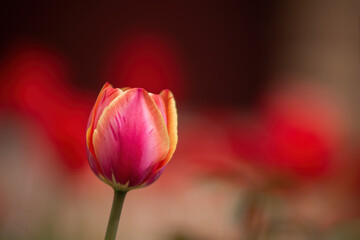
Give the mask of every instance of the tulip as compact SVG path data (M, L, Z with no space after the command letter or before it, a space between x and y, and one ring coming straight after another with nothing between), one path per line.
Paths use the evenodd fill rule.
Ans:
M159 177L172 157L177 144L177 114L174 97L169 90L164 90L159 94L152 94L141 88L113 88L109 83L105 83L96 101L89 118L86 137L88 161L95 175L114 189L114 199L107 232L105 239L115 239L117 227L125 194L130 190L150 185Z

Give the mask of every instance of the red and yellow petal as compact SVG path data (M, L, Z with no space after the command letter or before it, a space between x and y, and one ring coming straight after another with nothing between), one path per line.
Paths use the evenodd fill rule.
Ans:
M160 168L168 163L172 157L175 151L177 145L178 139L178 134L177 130L178 126L178 121L176 105L174 97L171 91L170 91L166 89L161 92L160 95L163 99L165 104L166 112L167 124L167 128L170 141L170 147L169 151L167 155L163 161L162 166L159 166Z
M100 169L96 157L95 152L93 144L93 134L94 130L96 127L99 119L105 108L118 96L123 93L122 90L116 88L112 88L110 84L106 82L100 92L95 103L90 115L87 126L86 139L87 147L89 152L93 157L95 160L96 164L94 164L90 165L99 168L95 170L99 173Z

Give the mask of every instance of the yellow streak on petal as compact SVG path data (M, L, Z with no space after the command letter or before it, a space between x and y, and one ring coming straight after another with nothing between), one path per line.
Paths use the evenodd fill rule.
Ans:
M126 91L132 88L129 87L124 87L120 89L125 92Z
M88 129L87 128L86 137L86 143L89 150L90 148L90 146L92 138L92 133L91 135L92 128L90 125Z

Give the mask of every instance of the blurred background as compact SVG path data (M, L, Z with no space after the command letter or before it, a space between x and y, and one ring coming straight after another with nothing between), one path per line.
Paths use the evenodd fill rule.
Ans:
M112 189L97 179L88 166L85 152L85 135L87 118L98 93L106 80L116 87L142 87L155 94L168 87L176 96L179 119L179 145L172 160L159 180L147 188L130 192L126 198L117 239L180 240L290 239L360 239L360 154L359 5L357 0L242 1L123 1L94 3L83 1L48 3L50 2L8 1L0 9L0 239L8 240L29 239L103 239L112 202Z

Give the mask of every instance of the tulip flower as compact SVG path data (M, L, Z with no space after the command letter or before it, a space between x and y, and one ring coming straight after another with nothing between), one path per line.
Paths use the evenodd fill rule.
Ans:
M107 82L100 92L89 118L86 137L88 160L91 168L97 177L114 189L114 199L105 239L115 239L117 228L122 206L126 193L130 190L150 185L159 177L172 157L177 144L177 114L174 97L169 90L164 90L159 94L152 94L141 88L114 88Z

